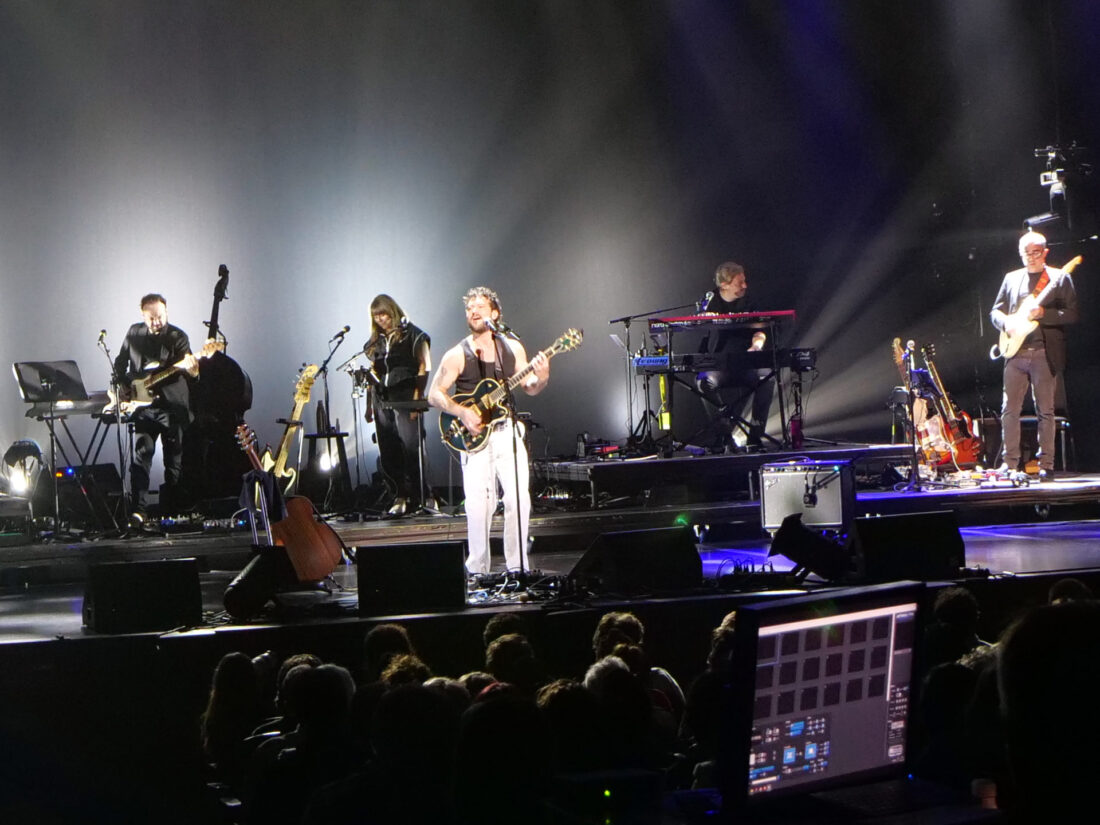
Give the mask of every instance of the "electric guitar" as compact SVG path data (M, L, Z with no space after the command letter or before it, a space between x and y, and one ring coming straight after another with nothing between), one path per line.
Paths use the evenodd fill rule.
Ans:
M294 397L294 406L278 446L273 454L270 449L266 449L260 459L263 470L272 472L284 493L288 493L296 485L296 471L292 468L287 467L287 461L295 430L305 405L309 402L312 387L319 370L318 365L310 364L303 369L296 383Z
M953 459L951 445L946 436L947 424L936 410L930 408L926 398L918 396L913 399L912 416L909 425L915 429L917 444L924 463L929 466L938 466L952 463ZM907 356L899 338L894 338L892 345L893 357L907 391L911 391L909 365L905 364ZM908 357L913 357L911 352Z
M1028 294L1014 312L1004 318L1004 328L1000 333L998 343L991 348L989 357L993 360L1002 357L1006 359L1013 357L1026 339L1039 325L1039 320L1029 318L1030 311L1041 306L1056 284L1053 279L1037 294ZM1064 272L1070 273L1083 261L1083 257L1078 255L1061 268Z
M959 468L972 468L981 460L983 445L981 440L971 434L971 417L964 411L958 410L945 388L933 360L935 353L934 344L927 344L921 350L930 376L939 396L935 401L941 421L946 425L946 430L943 434L950 447L955 465Z
M174 364L145 374L132 379L127 386L121 387L121 410L128 415L139 408L152 404L157 397L155 389L157 385L170 378L185 369L185 359ZM206 341L198 353L193 354L198 361L211 357L215 353L224 351L224 343L212 339ZM106 409L111 411L120 400L112 390L108 390L110 403Z
M317 518L311 501L303 496L292 496L285 499L287 514L285 518L270 525L271 535L275 545L285 547L299 582L314 582L322 580L336 569L342 558L342 542L331 526ZM237 426L236 437L255 470L266 472L256 451L256 437L254 432L246 423Z
M526 367L507 379L504 384L490 378L481 380L471 393L453 395L453 400L462 406L477 409L484 428L476 435L472 434L458 417L442 411L438 420L443 443L456 452L465 453L477 452L485 446L492 426L507 417L508 411L504 405L512 390L519 386L534 370L531 362ZM578 348L583 340L583 331L570 327L551 346L540 352L548 358Z

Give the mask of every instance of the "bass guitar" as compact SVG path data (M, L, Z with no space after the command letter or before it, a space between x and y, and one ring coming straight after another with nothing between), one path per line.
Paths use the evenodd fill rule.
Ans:
M1037 294L1033 293L1026 296L1014 312L1004 318L1004 328L1000 333L998 342L990 350L990 359L995 360L1002 357L1006 359L1013 357L1018 351L1026 338L1039 326L1039 320L1028 317L1032 310L1043 306L1044 301L1055 286L1053 279ZM1083 261L1083 257L1078 255L1062 267L1063 272L1070 273Z
M121 410L128 414L139 408L152 404L156 397L156 386L185 369L186 360L182 360L167 367L152 371L132 379L127 386L121 387ZM198 353L193 354L196 359L200 361L224 350L224 343L208 339ZM114 404L120 402L113 391L108 391L111 402L107 409L112 409Z
M300 426L302 411L310 399L311 390L319 370L318 365L310 364L303 368L295 386L293 411L287 421L283 435L274 453L268 448L261 457L262 468L272 473L284 493L290 492L296 484L296 470L287 466L290 447L293 442L295 429Z
M944 386L934 362L935 349L933 344L928 344L921 349L928 371L938 395L935 400L940 419L946 426L943 435L949 444L955 465L959 468L971 468L978 464L981 459L983 451L982 441L971 434L972 420L966 412L958 410Z
M285 518L271 524L270 529L274 544L285 548L299 582L314 582L322 580L336 569L342 558L342 542L331 526L320 520L310 500L302 496L292 496L285 499L287 514ZM256 451L256 437L254 432L246 423L237 427L237 439L254 469L262 473L266 472Z
M485 446L492 426L507 417L508 411L504 405L511 392L530 375L534 368L531 362L526 367L509 378L502 384L494 379L483 379L469 394L457 394L452 398L459 405L476 409L484 427L477 435L472 434L457 416L442 412L438 421L443 442L454 451L460 453L477 452ZM570 327L551 346L540 352L548 358L578 348L583 340L583 331Z

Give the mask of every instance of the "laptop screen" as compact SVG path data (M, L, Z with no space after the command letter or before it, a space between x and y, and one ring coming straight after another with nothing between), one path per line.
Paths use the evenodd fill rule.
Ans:
M861 781L904 774L914 652L917 641L917 606L922 586L919 582L837 590L747 605L738 611L736 633L740 657L734 677L743 687L731 686L731 739L723 754L726 798L739 806Z

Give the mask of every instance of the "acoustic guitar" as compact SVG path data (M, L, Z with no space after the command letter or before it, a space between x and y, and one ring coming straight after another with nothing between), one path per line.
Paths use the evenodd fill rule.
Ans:
M320 581L333 572L341 561L343 545L339 537L329 525L319 519L311 501L304 496L292 496L285 499L287 516L269 526L274 544L285 548L299 582L303 583ZM262 473L266 472L256 451L256 437L254 431L246 424L241 424L237 429L237 439L255 470Z
M509 378L502 384L494 379L487 378L480 381L471 393L454 395L453 400L461 406L474 408L478 412L484 427L477 435L472 434L458 417L442 411L439 420L439 427L443 442L454 451L460 453L477 452L485 446L492 426L507 417L508 411L504 405L512 390L519 386L533 371L533 364L529 362L527 366ZM583 331L570 327L551 346L540 352L548 358L578 348L583 340Z
M998 342L990 349L990 357L993 361L1001 357L1007 359L1012 357L1018 352L1024 341L1039 325L1039 320L1028 318L1033 309L1044 306L1044 302L1057 283L1053 279L1037 294L1032 293L1026 296L1014 312L1004 318L1004 328L1000 333ZM1078 255L1061 268L1064 272L1071 273L1083 261L1083 257Z

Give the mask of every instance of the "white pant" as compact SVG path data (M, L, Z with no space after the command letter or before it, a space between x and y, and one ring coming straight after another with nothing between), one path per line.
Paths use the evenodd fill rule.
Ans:
M498 501L498 486L503 491L504 511L504 530L503 539L506 563L509 570L528 569L527 545L530 508L528 455L523 439L523 425L516 426L513 440L513 426L510 420L491 432L485 446L479 451L462 455L462 465L469 552L467 566L469 573L488 573L491 567L489 538L492 518ZM514 473L518 467L518 486Z

